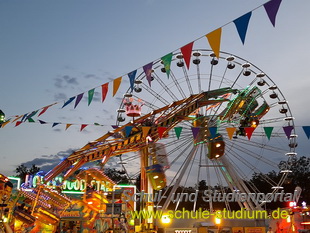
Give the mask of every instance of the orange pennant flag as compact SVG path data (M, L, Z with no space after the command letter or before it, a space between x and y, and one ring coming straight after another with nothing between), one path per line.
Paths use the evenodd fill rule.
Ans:
M159 136L159 138L162 138L164 133L167 129L167 127L158 127L157 129Z
M149 131L151 127L145 126L143 126L142 129L142 134L143 132L142 137L145 138L147 136Z
M114 79L113 84L113 97L115 95L118 90L122 80L122 77L117 77L119 78Z
M66 126L65 130L66 130L73 124L66 124Z
M207 34L206 36L209 42L211 48L215 54L218 59L219 57L220 48L221 36L222 28L219 28Z
M229 139L231 140L236 130L236 128L234 127L229 127L227 128L226 129L226 130L228 134Z
M257 127L245 127L244 129L249 140L250 140L250 139L252 135L252 134L256 128Z
M15 116L16 118L11 122L14 122L20 119L22 116L17 116L19 115Z
M7 121L1 124L0 123L0 128L4 128L6 124L7 124L11 121L9 120L7 120Z

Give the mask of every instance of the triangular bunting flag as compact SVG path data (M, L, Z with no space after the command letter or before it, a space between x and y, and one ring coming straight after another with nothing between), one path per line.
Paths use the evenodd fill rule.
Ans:
M22 122L23 121L17 121L15 125L15 127L20 125Z
M271 0L264 4L264 7L269 18L273 26L275 27L275 22L277 13L280 6L282 0Z
M61 123L55 123L57 122L53 123L52 127L54 127L58 125L59 124Z
M138 70L135 70L129 73L128 72L128 76L130 81L130 87L133 92L135 78L137 71Z
M27 120L28 113L26 114L24 114L21 120L23 122Z
M169 78L170 72L170 68L173 54L172 56L172 53L170 53L161 58L162 61L166 72L168 78Z
M291 134L292 129L293 131L293 126L287 126L283 127L283 129L288 139L289 139L289 138Z
M144 66L143 65L143 69L146 75L146 80L147 78L150 87L151 87L152 75L151 77L152 71L153 62L152 62L148 64Z
M219 58L220 50L221 35L222 29L220 28L217 29L207 34L206 36L209 42L210 46L217 58Z
M66 124L65 130L66 130L73 124Z
M167 129L167 127L158 127L157 129L159 136L160 140L162 138L164 133Z
M88 106L89 106L93 99L95 88L94 88L88 91Z
M192 42L184 46L180 49L182 53L183 57L184 60L186 64L188 69L189 69L190 66L190 62L192 53L192 49L194 42Z
M200 128L198 127L191 127L192 132L194 140L196 138L200 130Z
M48 123L42 120L39 120L39 123L42 124L46 124Z
M8 120L2 123L0 128L4 128L6 124L7 125L10 121L11 120Z
M308 139L310 138L310 126L302 126L303 129Z
M183 127L174 127L174 130L177 137L179 140Z
M81 131L87 126L89 125L87 124L82 124L80 128L80 132Z
M28 122L35 122L32 118L33 116L37 114L38 110L34 111L30 114L27 116L26 120L28 120Z
M210 131L211 138L215 138L216 136L217 131L217 127L209 127L209 131Z
M147 126L143 126L142 129L142 137L145 138L148 134L151 127Z
M116 125L112 125L110 126L114 129L116 129L120 126Z
M28 122L32 122L30 123L36 122L32 119L33 118L27 117Z
M249 141L251 138L252 134L256 128L254 127L246 127L244 128L247 138L248 136Z
M236 128L234 127L229 127L227 128L226 129L227 133L230 140L232 139L234 134L236 130Z
M72 102L75 98L75 97L76 96L72 97L68 100L66 101L62 107L63 108Z
M268 139L269 140L270 140L271 134L274 128L275 127L264 127L264 131Z
M22 116L15 116L16 118L11 122L14 122L20 119Z
M113 95L114 97L117 92L121 83L122 79L122 77L119 77L113 80Z
M126 126L125 129L125 134L127 138L130 134L132 130L133 126Z
M76 108L78 104L79 104L83 97L84 93L79 94L76 98L76 99L75 103L74 108Z
M108 91L108 84L110 83L106 83L102 85L101 84L102 90L102 101L103 103L105 99Z
M49 107L51 107L53 105L55 104L53 104L48 106L43 107L42 111L39 113L38 117L45 113Z
M236 27L240 38L243 44L244 44L247 30L250 18L251 18L252 12L250 12L238 18L233 21Z

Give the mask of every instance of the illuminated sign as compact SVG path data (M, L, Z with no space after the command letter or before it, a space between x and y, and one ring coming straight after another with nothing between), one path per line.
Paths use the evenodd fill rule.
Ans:
M165 231L165 233L197 233L197 228L166 228Z
M63 193L70 193L81 194L85 192L87 185L87 183L85 179L71 181L67 180L63 181L63 177L56 177L56 178L46 184L48 188L52 188L54 189L61 184L62 186ZM109 191L109 187L113 186L112 185L109 181L99 180L94 180L96 179L89 181L89 185L98 191L102 190L103 191ZM43 176L35 175L32 179L30 178L28 182L29 187L31 187L35 188L38 184L40 184L43 179Z

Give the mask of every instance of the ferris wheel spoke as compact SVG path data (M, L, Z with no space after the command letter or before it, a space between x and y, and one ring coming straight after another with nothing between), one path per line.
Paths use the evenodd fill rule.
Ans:
M157 82L158 82L165 92L166 93L168 94L173 101L177 101L179 98L168 88L167 83L164 83L162 79L157 75L157 73L153 72L155 73L153 73ZM170 76L174 76L173 73L173 71L170 71ZM172 78L174 82L175 85L176 81L175 77L173 78ZM179 84L177 84L178 89L179 88ZM185 98L186 98L185 94L184 97Z
M158 100L162 103L161 104L167 105L170 103L155 91L151 88L145 84L142 83L142 84L144 88L144 90L146 90L150 95L151 93L151 96L157 100Z
M241 152L246 155L247 155L248 159L251 158L258 160L261 162L265 163L274 168L278 168L278 167L277 163L273 162L273 161L268 159L260 154L257 153L252 150L240 145L241 146L236 147L236 146L230 149L229 152L230 154L232 151L236 151Z

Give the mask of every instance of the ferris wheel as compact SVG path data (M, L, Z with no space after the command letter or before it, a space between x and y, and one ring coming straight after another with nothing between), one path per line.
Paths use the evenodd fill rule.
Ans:
M173 52L169 70L160 59L153 63L151 75L147 76L143 70L135 77L134 84L125 94L117 112L116 128L101 137L87 144L65 159L45 176L45 182L49 181L63 171L67 171L64 176L65 180L87 162L101 160L104 165L110 162L112 157L119 157L121 165L131 179L136 179L141 172L141 184L140 191L148 192L166 190L171 190L162 207L166 209L171 201L171 197L178 187L197 186L201 180L205 181L208 191L213 192L215 186L218 192L249 193L260 193L259 188L249 181L253 174L258 174L271 194L280 190L290 172L290 163L295 154L297 143L294 128L294 119L285 98L275 83L261 70L250 62L232 54L221 52L218 59L210 49L194 49L192 55L192 64L185 64L182 54ZM263 206L264 202L254 202L248 199L243 201L237 200L240 208L257 209ZM276 180L265 175L272 170L280 177ZM211 199L208 207L210 211L214 209ZM286 161L281 168L278 166L280 161ZM226 208L230 210L229 203L225 202Z
M278 193L290 172L290 161L296 155L295 150L297 145L294 127L294 119L286 100L276 84L272 81L270 77L252 63L233 54L221 52L218 59L211 50L203 49L194 49L192 55L190 65L186 64L181 53L173 53L170 69L166 70L163 63L160 59L154 62L150 80L143 71L136 76L134 90L128 89L119 108L116 124L123 127L125 122L138 122L139 117L149 121L150 125L155 124L163 131L153 138L149 137L149 153L153 158L146 170L146 176L150 179L154 189L160 190L164 187L156 181L160 172L165 174L166 181L164 185L170 186L170 194L175 192L179 186L184 187L188 186L197 187L200 181L204 180L210 192L214 192L215 185L219 192L224 192L228 188L230 192L245 193L260 193L259 188L249 181L253 174L258 174L268 187L270 193ZM141 153L126 153L120 156L122 166L130 174L134 176L141 172L134 173L132 167L136 167L140 160ZM241 208L254 209L260 208L265 202L255 203L248 201L238 202ZM188 98L193 98L202 93L207 93L208 101L194 100L200 103L195 108L191 108L192 100ZM172 105L187 106L191 109L184 114L173 110L165 111ZM266 175L269 171L275 171L279 176L279 180L273 180ZM169 195L163 205L163 209L167 208L171 199ZM279 168L279 161L286 161L285 165ZM210 211L214 208L210 200L209 205ZM151 174L156 168L159 173ZM134 123L131 127L135 128Z

